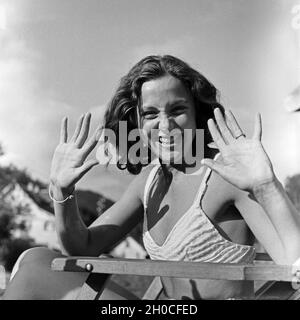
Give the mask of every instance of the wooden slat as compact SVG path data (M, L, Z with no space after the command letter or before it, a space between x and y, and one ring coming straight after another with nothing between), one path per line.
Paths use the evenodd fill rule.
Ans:
M80 290L76 300L98 300L100 297L104 289L106 284L110 277L110 275L106 274L101 274L91 273L88 277L87 279Z
M295 290L293 294L287 299L289 300L300 300L300 290Z
M272 261L271 257L266 253L262 252L257 252L255 256L255 260L262 261Z
M87 272L86 265L92 266L92 270L87 270L95 273L118 274L147 275L145 276L163 276L180 278L203 279L250 280L262 280L267 281L271 280L278 281L293 281L292 267L266 264L247 265L243 264L225 264L175 261L158 261L130 259L110 258L72 257L66 258L57 258L52 261L52 269L58 271Z
M261 283L258 289L255 288L255 298L256 300L260 300L263 295L277 282L274 281L268 281L266 282L262 282L262 285Z
M266 288L266 290L255 294L255 300L296 300L297 298L296 296L300 294L296 292L298 291L293 289L291 283L287 282L274 282L273 284Z
M106 286L105 289L107 289L111 291L121 297L127 300L138 300L142 299L124 287L120 286L119 284L114 281L113 282L110 278L110 281L108 281ZM116 298L113 298L109 297L110 300ZM102 296L101 298L103 298ZM118 298L119 300L119 297Z
M160 277L155 277L153 281L151 283L147 290L144 294L142 299L145 300L154 300L158 299L159 295L160 295L163 289L163 288Z

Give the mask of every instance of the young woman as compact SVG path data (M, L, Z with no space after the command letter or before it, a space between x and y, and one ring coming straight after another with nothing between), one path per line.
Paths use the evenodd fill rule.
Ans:
M100 128L88 139L91 115L87 114L80 118L74 134L68 139L66 117L62 123L60 142L53 156L50 180L51 195L54 200L56 226L63 254L81 256L99 256L128 233L135 226L143 220L143 239L145 247L151 259L197 261L219 263L252 263L255 254L253 233L277 263L290 263L294 258L287 249L279 231L274 227L268 215L251 195L251 191L259 189L266 181L258 174L250 181L251 188L232 185L200 163L204 156L198 153L193 161L193 152L197 149L196 129L204 129L204 154L206 158L213 159L216 153L206 145L212 142L206 122L214 116L221 126L223 109L217 100L217 90L208 80L184 62L172 56L149 56L138 62L122 79L105 114L105 128L113 130L117 138L114 142L121 159L126 158L130 145L126 148L118 144L120 121L127 121L129 131L139 128L143 133L142 138L149 148L149 157L155 154L160 160L158 165L148 165L142 170L143 164L132 162L130 156L125 164L118 163L118 167L137 175L120 199L88 228L82 223L74 193L75 185L84 174L97 164L97 160L85 160L96 145L101 132ZM43 248L26 251L17 263L17 272L6 291L5 299L73 299L86 278L87 274L59 273L50 271L51 260L59 255ZM219 299L251 297L253 293L252 282L162 278L167 297L178 299ZM238 131L229 136L229 141L242 139L242 132ZM184 147L182 152L178 151L181 143ZM212 162L206 160L205 164L212 166ZM187 136L186 132L192 133L192 139ZM222 153L220 142L215 139ZM175 129L176 135L170 134Z

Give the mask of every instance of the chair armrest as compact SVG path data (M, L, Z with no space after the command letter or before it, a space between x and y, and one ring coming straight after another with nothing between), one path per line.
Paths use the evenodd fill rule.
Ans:
M147 290L144 294L142 299L145 300L155 300L159 297L163 290L163 285L162 285L160 277L155 277L151 284L150 285Z
M262 252L257 252L255 256L255 260L258 261L273 261L271 257L266 253Z
M85 272L111 274L125 274L151 276L162 276L179 278L202 279L237 280L259 280L268 281L272 280L277 281L295 281L295 277L300 278L300 267L285 266L266 263L254 264L226 264L178 261L170 261L131 259L111 258L79 257L69 257L65 258L57 258L52 261L52 269L58 271Z

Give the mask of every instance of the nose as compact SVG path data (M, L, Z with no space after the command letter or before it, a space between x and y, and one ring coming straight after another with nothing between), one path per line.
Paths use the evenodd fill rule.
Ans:
M170 131L171 129L172 123L170 122L172 122L167 115L162 115L159 120L159 130L164 131Z

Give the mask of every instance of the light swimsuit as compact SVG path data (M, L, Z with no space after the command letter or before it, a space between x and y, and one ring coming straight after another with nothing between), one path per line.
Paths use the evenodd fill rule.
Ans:
M192 205L181 217L175 224L162 245L158 245L153 239L149 232L147 225L147 208L148 196L151 188L153 188L153 183L157 173L158 173L161 165L156 165L150 172L146 182L144 193L144 208L143 241L145 248L151 259L156 260L191 261L219 263L252 263L255 256L255 247L233 243L222 236L204 212L202 208L201 202L207 188L207 183L211 173L211 169L207 168L200 186Z

